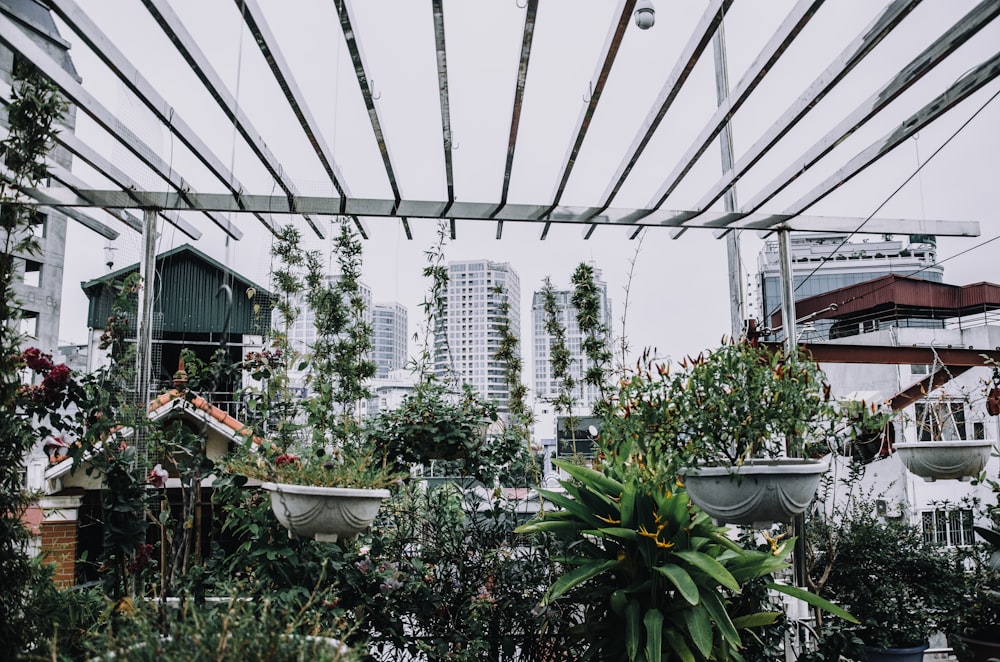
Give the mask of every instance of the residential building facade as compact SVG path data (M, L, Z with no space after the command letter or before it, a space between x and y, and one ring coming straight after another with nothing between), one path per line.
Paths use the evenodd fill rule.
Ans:
M501 410L509 405L509 392L504 375L504 366L495 359L501 340L500 325L505 316L501 308L502 301L507 301L510 329L520 337L520 279L509 263L500 263L487 260L451 261L448 265L449 281L444 314L436 323L434 358L434 370L440 377L452 373L458 384L470 384L482 398L494 401Z
M397 302L375 303L372 314L373 340L373 357L377 365L376 379L387 379L392 371L398 370L404 367L408 357L408 312L406 307Z

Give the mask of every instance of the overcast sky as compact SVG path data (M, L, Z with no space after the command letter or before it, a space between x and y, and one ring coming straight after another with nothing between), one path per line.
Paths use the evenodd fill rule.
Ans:
M459 221L458 238L447 247L448 259L487 258L511 263L521 278L523 344L528 347L530 295L547 275L562 287L579 261L594 261L608 280L619 334L626 286L630 283L626 332L634 349L652 345L674 358L714 346L730 328L725 244L707 231L690 231L673 241L665 230L648 229L640 245L625 229L599 228L588 242L581 239L584 226L555 226L543 242L537 226L507 223L500 241L493 222ZM868 217L942 144L949 144L877 214L882 217L979 221L983 237L939 241L939 259L970 251L944 264L947 282L1000 281L1000 241L978 246L1000 232L997 217L1000 163L1000 101L993 101L952 140L953 133L1000 90L996 79L864 173L809 210L808 214ZM513 0L447 0L444 4L454 141L455 189L457 200L495 202L500 198L524 13ZM446 199L431 4L429 0L354 2L355 30L367 60L403 198L415 200ZM549 203L617 4L608 0L541 0L511 181L509 202ZM259 1L355 197L392 198L331 0ZM708 2L657 2L657 25L645 32L631 25L562 203L572 205L597 204ZM238 4L227 0L171 3L303 194L330 195L334 192L240 18ZM280 193L139 2L79 0L80 4L252 193ZM736 188L738 200L747 200L976 3L966 0L926 0ZM883 3L867 0L828 0L733 121L733 140L737 159L882 8ZM995 53L1000 36L997 20L763 208L778 213L966 72ZM714 69L710 47L615 201L615 207L644 207L715 109ZM368 219L372 237L365 244L365 277L377 301L400 301L409 306L412 331L426 286L419 273L434 235L435 221L411 219L414 240L407 241L398 220ZM85 86L198 190L223 189L65 26L60 26ZM737 0L724 19L730 83L734 86L794 3L787 0ZM106 274L100 237L70 222L60 339L84 343L86 302L78 283ZM264 285L269 267L270 235L251 216L233 216L246 237L230 243L203 216L185 215L205 233L196 247ZM719 149L714 143L663 207L689 209L720 176ZM152 191L166 187L80 112L77 132ZM751 305L757 301L753 275L762 239L754 233L741 233L743 278ZM109 217L98 216L123 233L114 245L115 269L137 261L140 237ZM158 242L159 253L187 240L167 225ZM84 165L73 170L98 189L110 186Z

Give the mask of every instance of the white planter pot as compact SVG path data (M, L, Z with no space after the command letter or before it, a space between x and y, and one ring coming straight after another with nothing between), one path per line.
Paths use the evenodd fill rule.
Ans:
M902 462L910 472L929 481L944 479L970 480L981 473L990 457L991 450L995 442L981 440L979 441L940 441L901 443L894 445Z
M701 467L688 469L682 479L693 502L720 524L750 525L756 528L769 528L773 522L786 522L805 511L816 492L821 477L829 467L829 458L818 460L789 458L785 459L748 461L741 467Z
M382 500L391 494L385 489L368 489L306 486L266 482L260 487L270 493L271 507L279 522L288 529L291 535L301 538L312 538L321 542L335 542L339 539L354 537L369 527L376 516Z

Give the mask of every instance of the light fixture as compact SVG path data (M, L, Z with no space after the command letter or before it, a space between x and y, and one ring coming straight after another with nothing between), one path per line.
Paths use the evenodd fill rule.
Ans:
M655 22L655 11L651 0L638 0L634 11L635 23L640 29L645 30L653 26Z

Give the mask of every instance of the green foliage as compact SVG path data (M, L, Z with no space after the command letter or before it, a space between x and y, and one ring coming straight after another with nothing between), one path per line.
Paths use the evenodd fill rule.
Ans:
M566 342L566 329L559 315L559 309L551 279L546 276L541 292L543 300L543 309L545 313L545 331L550 336L549 347L549 359L553 379L558 381L560 385L559 393L551 400L553 408L557 415L564 412L568 415L572 415L575 402L573 394L577 382L571 373L572 355Z
M498 419L496 407L491 403L483 403L478 399L470 386L465 385L460 395L453 393L443 384L430 376L405 398L398 408L380 413L374 418L371 433L373 440L382 448L385 455L404 466L410 463L425 463L433 459L453 460L471 458L482 450L487 437L487 426Z
M860 621L860 625L850 629L868 645L882 648L916 646L926 642L933 630L954 631L954 617L966 610L967 604L964 592L965 574L960 563L953 557L924 543L920 530L906 522L881 521L874 515L874 504L860 500L841 520L832 524L840 529L835 548L818 543L814 549L822 565L823 555L833 555L823 590L824 595L842 605Z
M605 407L609 406L606 390L610 373L611 353L609 338L610 331L605 325L601 317L600 292L596 286L595 272L592 264L580 263L572 275L573 290L571 302L576 311L576 317L579 330L584 336L582 349L588 360L587 369L583 377L583 382L598 389L601 395L595 407L595 413L601 415Z
M744 584L785 567L783 547L777 554L742 549L727 538L725 529L712 524L710 518L692 504L683 488L671 489L622 474L607 464L601 472L560 461L555 462L574 479L560 482L567 493L542 491L559 509L517 529L523 533L551 533L571 542L564 564L564 573L552 584L542 604L548 606L567 600L583 615L575 631L588 648L583 659L674 660L742 659L739 629L772 623L778 612L745 613L737 622L729 615L733 600Z
M633 371L621 378L615 396L616 408L605 415L599 441L605 454L629 470L652 480L672 482L684 467L700 463L736 467L753 458L773 458L786 454L801 455L809 445L824 444L834 435L837 416L828 399L828 387L818 366L801 355L793 358L745 343L728 342L709 354L683 360L677 369L670 363L659 363L645 352Z

